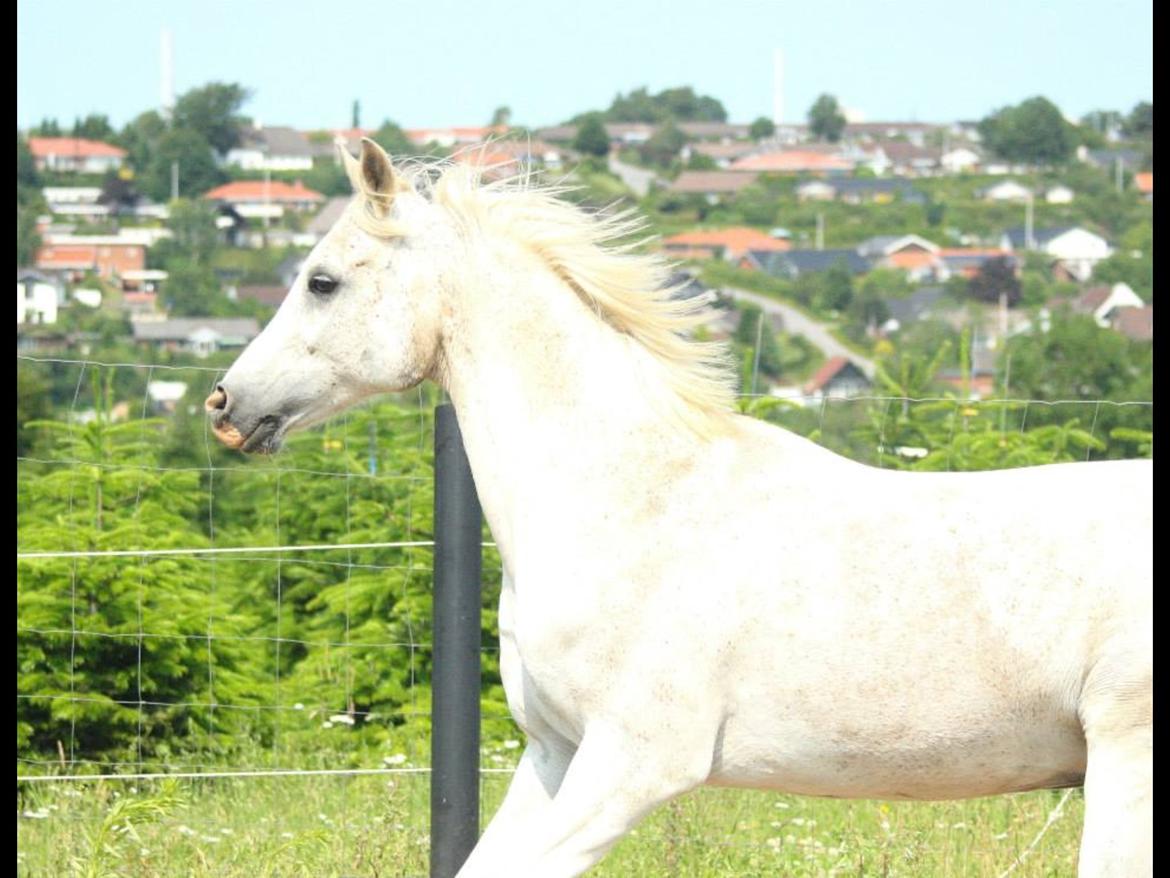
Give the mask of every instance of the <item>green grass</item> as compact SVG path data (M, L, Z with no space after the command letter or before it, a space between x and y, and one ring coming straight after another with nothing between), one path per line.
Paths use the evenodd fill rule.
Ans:
M422 876L428 872L428 775L254 778L163 783L99 782L28 785L18 798L18 874L31 876L215 876L219 878L266 878L270 876ZM943 803L888 803L818 799L736 790L702 789L658 809L589 873L598 876L741 876L783 874L787 876L998 876L1037 836L1061 794L1048 792ZM1079 792L1070 798L1061 816L1013 875L1034 877L1074 875L1083 804ZM506 789L507 775L486 775L481 788L481 813L493 813Z

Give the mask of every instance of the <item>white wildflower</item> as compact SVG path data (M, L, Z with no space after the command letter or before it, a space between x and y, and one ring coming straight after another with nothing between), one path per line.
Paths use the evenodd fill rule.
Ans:
M355 721L353 717L347 714L335 714L329 717L330 722L350 725L354 725Z
M304 710L304 706L303 703L298 702L293 705L293 709L296 710L301 711L299 710Z
M503 742L503 747L510 750L518 748L520 745L519 741L510 739Z
M383 758L383 762L390 766L403 765L407 760L406 755L402 753L398 753Z
M790 804L786 802L774 802L774 807L778 809L790 809Z

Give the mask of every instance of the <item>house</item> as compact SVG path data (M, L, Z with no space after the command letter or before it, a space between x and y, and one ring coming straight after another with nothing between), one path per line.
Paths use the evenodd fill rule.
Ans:
M750 125L737 123L692 121L694 122L678 122L677 127L689 138L695 140L715 140L724 142L748 140L750 133Z
M969 147L960 146L944 150L939 157L939 165L946 174L958 174L968 172L977 168L981 161L980 153Z
M944 288L939 286L928 286L917 289L910 296L903 298L889 298L885 300L889 316L880 328L884 334L895 333L926 318L946 301Z
M136 321L132 323L134 341L164 350L189 352L204 358L217 350L243 348L260 333L260 327L254 318L197 318L177 318L158 321Z
M147 383L147 393L152 414L173 414L178 404L185 395L188 387L186 382L178 381L152 380Z
M732 162L749 155L756 151L757 147L754 143L741 141L735 142L702 142L685 144L680 151L680 157L684 162L689 160L695 155L700 155L711 159L720 169L726 169Z
M1000 249L978 248L942 248L937 255L941 265L937 279L942 280L957 276L969 278L974 277L988 261L995 259L1006 259L1019 274L1019 260L1009 251Z
M855 163L843 158L813 150L785 150L781 151L764 152L746 156L731 163L729 167L730 171L742 171L796 174L803 173L827 176L835 175L840 176L852 172Z
M891 172L898 176L921 176L933 174L940 166L940 150L917 145L904 141L886 141L881 144L881 149L888 161Z
M829 182L818 179L813 179L798 184L794 192L800 202L812 201L833 201L836 197L837 191Z
M43 187L42 193L50 212L58 216L68 216L91 221L105 219L113 213L110 205L100 203L102 189L98 187Z
M699 230L677 234L662 241L663 250L677 259L710 259L719 258L731 262L737 261L750 251L765 251L770 252L791 249L790 242L772 237L765 233L748 227L733 227L717 230Z
M1130 286L1120 281L1112 285L1096 286L1085 289L1080 295L1070 301L1064 302L1075 313L1092 316L1099 326L1105 328L1110 326L1114 312L1120 308L1140 308L1146 305Z
M927 199L924 194L910 185L905 179L856 178L828 179L827 184L834 189L837 199L848 204L872 203L881 204L891 203L897 200L913 204L925 204Z
M1075 195L1072 189L1062 184L1058 184L1047 189L1045 193L1045 201L1050 204L1066 204L1071 203L1074 199Z
M937 245L915 234L897 236L876 236L862 242L857 248L859 254L870 261L876 267L895 268L906 272L912 280L921 280L936 277L941 266L939 255L942 249Z
M763 269L771 275L793 279L805 274L824 272L838 264L843 264L853 276L870 271L871 264L854 249L829 249L827 250L798 250L778 251L766 260Z
M126 151L110 144L82 138L62 137L30 137L28 143L37 171L72 172L99 175L121 168L127 155Z
M1032 198L1031 190L1013 180L1005 180L977 190L976 196L984 201L1003 202L1020 202L1027 201Z
M1152 340L1153 331L1152 316L1153 305L1144 305L1140 307L1121 307L1114 310L1110 326L1116 331L1136 341L1148 341Z
M1077 148L1077 157L1082 161L1107 171L1116 172L1119 165L1122 169L1132 170L1141 166L1143 158L1141 153L1137 150L1126 148L1089 149L1083 145Z
M1147 172L1141 172L1134 175L1134 188L1148 201L1152 201L1152 171Z
M1096 264L1113 254L1113 249L1104 238L1081 227L1063 227L1034 229L1031 234L1031 243L1025 240L1025 227L1017 226L1005 231L1001 240L1001 248L1009 250L1036 250L1052 258L1054 266L1067 276L1081 282L1089 279Z
M64 286L58 279L27 269L18 270L18 291L17 295L18 325L32 324L39 325L57 323L58 308L64 301Z
M852 398L868 392L872 388L872 383L862 370L846 357L836 356L827 360L804 387L804 395L811 400L820 400L828 398Z
M753 184L758 179L758 174L730 171L684 171L667 187L666 191L674 194L685 195L704 195L708 201L713 203L722 197L738 194L741 190Z
M229 205L243 218L281 218L286 208L295 212L307 212L318 208L326 199L322 194L305 187L299 180L292 184L277 180L246 180L231 182L214 188L203 195L203 199Z
M871 142L880 140L884 141L897 139L907 141L916 146L923 147L929 135L940 130L940 126L934 124L917 122L885 122L881 121L869 122L857 122L846 123L841 137L848 142Z
M290 127L276 126L262 127L258 125L242 131L240 144L228 151L224 158L224 164L249 171L305 171L312 169L314 156L320 153L319 147L312 143L304 133Z
M418 146L423 147L433 143L445 148L461 145L478 143L507 133L507 125L490 126L435 127L403 130L406 137Z
M54 235L45 237L45 243L36 251L35 264L38 269L66 272L72 279L79 279L87 273L92 272L106 279L118 278L126 271L141 270L145 268L145 245L138 243L130 243L120 236L93 236Z

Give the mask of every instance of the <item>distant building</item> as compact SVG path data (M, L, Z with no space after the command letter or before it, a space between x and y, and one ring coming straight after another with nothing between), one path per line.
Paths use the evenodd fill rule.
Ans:
M854 163L846 159L833 155L811 150L785 150L773 152L764 152L746 156L731 163L729 167L730 171L742 171L796 174L801 173L829 176L843 176L853 171Z
M853 249L829 249L827 250L793 250L777 252L767 259L764 270L771 275L793 279L805 274L824 272L838 264L843 264L851 274L856 275L869 271L871 267L870 263Z
M868 392L872 387L872 383L862 370L846 357L836 356L826 361L805 386L804 391L806 397L816 400L827 398L852 398Z
M42 194L51 213L58 216L69 216L91 221L105 219L113 213L110 205L99 203L102 191L100 187L43 187Z
M1067 204L1072 202L1075 196L1074 192L1070 187L1059 184L1047 189L1045 193L1045 202L1052 204Z
M28 143L37 171L70 172L92 174L101 174L121 168L127 155L126 151L110 144L82 138L62 137L30 137Z
M242 131L240 144L228 151L224 158L224 164L250 171L304 171L312 169L314 156L320 151L303 132L289 127L270 126L249 128Z
M673 194L689 195L695 194L705 196L710 203L722 197L738 194L741 190L753 184L758 179L758 174L732 171L683 171L665 190Z
M25 269L18 271L18 290L17 294L18 326L29 324L36 325L57 323L58 308L64 299L64 288L60 281L43 274Z
M1050 257L1055 268L1071 279L1082 282L1090 278L1096 264L1112 255L1113 249L1105 239L1081 227L1062 227L1033 229L1031 247L1025 239L1025 228L1018 225L1005 231L1001 240L1001 248L1016 251L1031 249L1043 253Z
M877 236L862 242L857 248L859 254L872 262L875 267L894 268L904 271L913 280L933 279L939 275L942 264L940 258L941 248L932 242L916 235L902 235L900 236Z
M909 296L904 298L890 298L885 301L889 316L880 328L886 334L895 333L927 318L945 301L945 289L938 286L921 287Z
M1152 180L1153 174L1150 170L1149 172L1141 172L1134 175L1134 187L1146 200L1152 202L1153 190Z
M738 260L750 251L775 251L791 249L790 242L770 236L763 232L747 227L733 227L722 229L685 232L666 238L662 243L664 251L678 259L709 259L718 258L733 262Z
M1111 325L1114 330L1136 341L1151 341L1153 334L1152 305L1144 305L1140 307L1126 307L1116 309L1113 314Z
M35 264L38 269L67 272L71 278L78 279L90 271L105 279L115 279L127 271L142 270L145 266L145 244L129 243L119 236L78 236L54 235L36 251Z
M1033 196L1030 189L1013 180L1004 180L978 190L975 195L984 201L1003 202L1024 202Z
M973 149L966 147L956 147L945 151L940 155L939 163L944 172L951 174L957 174L972 171L978 167L981 161L981 155Z
M296 212L307 212L315 209L325 202L325 196L304 186L299 180L292 184L277 180L247 180L228 183L212 189L203 195L203 199L229 205L241 216L247 218L280 218L286 208Z
M906 203L921 204L927 203L925 195L912 187L910 183L902 179L862 178L832 178L824 180L812 180L799 184L795 190L799 200L827 200L825 194L831 192L831 197L850 204L872 203L883 204L899 200Z
M261 331L256 320L252 318L175 318L158 321L137 321L132 323L134 341L164 350L189 352L199 357L205 357L219 350L244 348Z

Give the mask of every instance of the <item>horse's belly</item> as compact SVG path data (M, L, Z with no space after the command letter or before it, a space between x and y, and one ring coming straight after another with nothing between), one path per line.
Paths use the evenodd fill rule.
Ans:
M940 799L960 798L1044 788L1081 785L1086 763L1086 743L1074 716L1064 716L1055 708L1050 715L1034 715L1029 722L971 725L961 721L949 725L913 726L895 718L826 716L822 722L779 721L750 724L733 719L727 722L708 783L715 785L772 789L799 794L851 798Z

